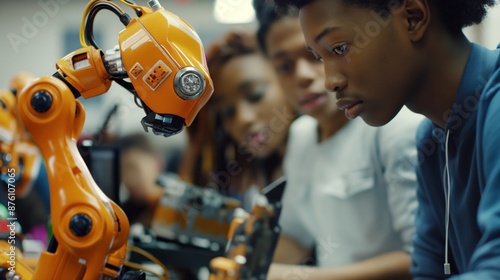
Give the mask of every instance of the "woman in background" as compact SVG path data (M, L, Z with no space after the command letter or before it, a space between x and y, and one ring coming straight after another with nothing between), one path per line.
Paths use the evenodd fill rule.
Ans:
M241 199L245 209L249 210L253 204L253 198L262 188L283 175L281 164L286 148L287 135L289 126L296 116L286 103L284 93L279 84L274 70L260 51L254 36L247 33L232 33L226 35L207 49L207 60L215 91L210 101L202 110L188 131L190 142L180 172L183 179L198 185L212 188L226 195Z

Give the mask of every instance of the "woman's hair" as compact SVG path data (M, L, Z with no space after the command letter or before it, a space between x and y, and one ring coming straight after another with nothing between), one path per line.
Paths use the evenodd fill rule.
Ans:
M256 38L252 33L242 32L230 32L210 45L207 51L207 62L211 77L216 77L219 73L222 67L230 60L234 58L250 54L259 53L260 51L256 42Z
M237 148L235 144L224 129L222 123L222 118L214 108L213 100L209 100L206 105L202 108L193 122L187 130L190 144L189 144L179 171L181 178L187 181L200 186L205 186L210 183L214 183L215 176L220 172L224 172L231 153L227 150ZM211 78L214 80L220 75L221 70L227 62L234 58L260 52L253 34L240 31L234 31L228 33L221 38L210 45L207 49L207 62ZM228 186L218 186L223 188ZM217 85L214 90L217 91Z
M443 21L452 32L460 31L463 28L471 25L481 23L487 12L487 8L494 6L497 2L497 0L429 0L430 3L435 2ZM341 0L344 4L370 8L379 11L387 11L390 7L394 7L399 0ZM300 9L316 0L275 0L276 9L281 12L287 12L290 8L295 9Z
M248 166L240 159L238 151L238 145L230 137L223 127L222 119L220 115L214 108L213 100L209 100L209 102L202 108L191 126L187 130L189 139L189 143L180 170L180 177L187 181L200 186L214 185L218 186L220 192L225 193L229 192L229 186L226 182L232 172L228 171L228 162L233 159L240 164L239 168L252 168L253 165ZM207 62L211 78L216 80L225 64L235 58L247 55L261 53L254 35L246 32L230 32L207 48ZM218 94L216 84L214 95ZM241 186L230 186L238 188Z

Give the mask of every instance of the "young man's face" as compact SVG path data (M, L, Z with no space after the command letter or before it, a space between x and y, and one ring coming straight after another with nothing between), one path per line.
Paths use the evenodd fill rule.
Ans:
M328 116L338 111L335 101L335 96L325 90L324 85L325 77L322 63L316 60L312 53L306 50L304 37L302 33L298 17L286 16L273 23L266 34L266 50L271 62L278 74L278 78L290 104L294 107L295 110L303 114L307 114L317 118Z
M317 0L305 6L300 10L299 18L305 38L308 47L315 56L323 60L326 78L325 87L329 90L335 92L338 107L343 110L348 118L354 118L360 115L366 123L376 126L384 125L392 119L409 99L419 86L418 57L411 51L414 47L408 37L408 27L401 6L390 7L393 13L384 18L368 8L362 8L352 5L346 5L340 0Z

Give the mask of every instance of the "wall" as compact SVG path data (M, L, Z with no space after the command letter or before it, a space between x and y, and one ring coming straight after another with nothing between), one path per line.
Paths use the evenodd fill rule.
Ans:
M500 45L500 31L497 26L500 26L500 5L496 5L493 9L490 9L487 16L481 25L469 27L464 30L466 35L468 36L471 41L482 44L492 49L496 48L499 43Z

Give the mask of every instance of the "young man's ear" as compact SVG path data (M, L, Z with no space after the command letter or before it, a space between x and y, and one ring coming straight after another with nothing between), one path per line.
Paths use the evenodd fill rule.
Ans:
M424 36L430 24L431 17L431 13L429 5L428 0L407 0L403 2L409 36L410 39L414 42L420 41Z

